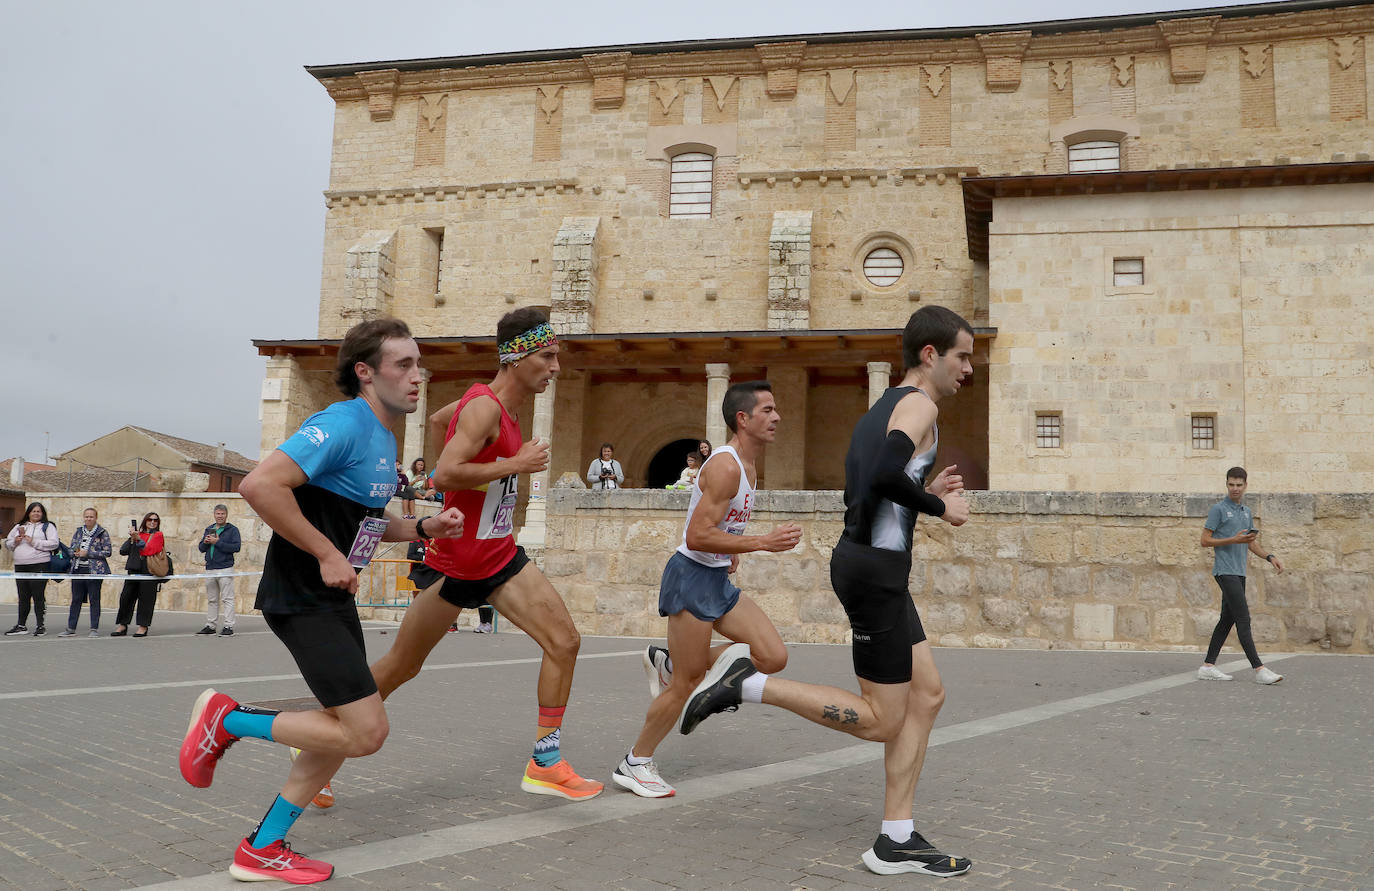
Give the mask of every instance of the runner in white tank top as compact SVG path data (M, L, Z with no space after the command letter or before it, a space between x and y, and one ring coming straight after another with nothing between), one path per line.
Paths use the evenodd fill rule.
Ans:
M729 502L726 514L715 527L732 535L742 535L751 513L756 488L751 482L734 448L728 444L715 450L707 460L706 465L721 455L728 454L740 467L740 477L737 491ZM677 552L705 566L712 567L729 567L733 555L692 550L687 544L687 530L701 500L702 492L699 483L701 476L701 472L691 486L691 495L682 540Z
M643 657L653 699L638 738L612 775L613 783L646 798L673 796L675 790L660 777L652 759L655 748L672 729L697 686L712 683L744 653L776 672L786 665L787 651L775 627L760 607L729 580L742 554L757 551L788 551L798 544L802 532L796 524L783 524L762 535L744 534L755 502L757 480L756 461L774 437L780 419L771 389L765 380L731 385L721 404L731 436L729 443L714 450L693 482L683 538L665 566L659 592L659 612L668 619L668 648L649 646ZM711 646L713 632L737 643Z

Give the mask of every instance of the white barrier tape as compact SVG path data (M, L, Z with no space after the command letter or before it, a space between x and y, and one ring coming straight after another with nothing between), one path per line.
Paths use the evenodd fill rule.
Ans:
M56 580L61 581L74 579L93 580L112 580L167 581L179 579L198 579L262 575L262 570L229 572L217 571L198 573L174 574L162 577L145 574L121 574L45 573L18 573L14 572L0 573L0 579L19 580Z

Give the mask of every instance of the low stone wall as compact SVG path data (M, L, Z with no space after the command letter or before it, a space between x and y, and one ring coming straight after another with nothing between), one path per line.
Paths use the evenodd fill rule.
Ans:
M1203 519L1216 497L1126 493L972 492L973 517L960 529L926 518L918 525L911 583L930 640L945 646L1204 650L1219 609L1219 593L1210 575L1211 553L1198 545ZM1255 638L1261 650L1374 653L1374 494L1347 495L1262 495L1249 497L1263 545L1281 556L1288 570L1281 575L1252 558L1248 592ZM676 491L551 489L545 549L533 555L563 596L584 634L662 636L666 621L657 615L657 588L663 564L681 539L689 494ZM787 521L803 526L801 545L789 554L745 554L735 581L769 613L787 641L847 642L849 627L827 581L830 551L842 528L842 497L836 491L765 491L759 493L750 534ZM260 569L271 533L236 494L64 493L42 498L67 542L85 506L95 506L118 541L130 518L157 510L180 573L204 570L195 543L218 502L225 502L245 541L236 569ZM203 584L179 579L163 586L158 608L203 610ZM49 586L50 624L65 614L71 588ZM250 612L258 580L242 577L236 592L240 612ZM107 582L101 599L112 620L121 582ZM0 579L0 602L15 603L14 582ZM401 611L381 609L364 614L399 619ZM0 571L12 569L10 554L0 549ZM122 573L123 560L116 555L111 568Z
M960 529L925 517L918 527L910 585L931 640L945 646L1204 650L1219 613L1219 592L1210 574L1211 552L1198 544L1207 509L1220 497L1157 494L972 492L973 518ZM1249 496L1264 546L1281 556L1288 570L1282 575L1252 558L1248 591L1255 639L1262 650L1374 652L1374 538L1370 534L1374 494ZM580 630L593 634L662 636L665 621L657 615L657 583L669 551L680 543L688 496L683 492L553 490L549 497L547 546L540 559L544 570L562 593ZM835 491L759 492L749 533L785 521L803 526L802 543L792 553L744 555L736 582L767 611L787 641L848 641L848 624L827 582L829 553L842 528L842 496Z

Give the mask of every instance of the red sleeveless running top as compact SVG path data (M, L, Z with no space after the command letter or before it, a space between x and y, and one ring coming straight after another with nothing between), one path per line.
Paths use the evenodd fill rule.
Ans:
M435 539L425 555L425 564L450 577L467 580L481 580L495 575L516 555L516 547L512 533L517 494L517 474L513 473L478 488L444 493L444 509L457 507L464 517L464 533L460 539ZM495 462L514 456L523 444L518 422L508 413L487 384L478 383L471 386L462 397L448 426L445 443L452 438L462 410L473 398L488 396L501 406L500 426L497 440L477 453L470 461L478 464Z

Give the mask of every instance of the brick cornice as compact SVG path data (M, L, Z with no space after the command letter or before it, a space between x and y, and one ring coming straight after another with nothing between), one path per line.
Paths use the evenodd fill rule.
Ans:
M373 121L386 121L392 119L399 80L399 72L396 68L376 71L363 72L358 75L367 96L370 116Z
M801 40L781 43L757 44L755 49L766 75L765 93L773 99L789 98L796 95L798 83L798 72L805 53L806 43Z
M1021 62L1032 37L1032 32L1027 30L974 35L985 58L985 83L991 92L1008 92L1016 90L1021 82Z

